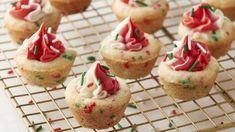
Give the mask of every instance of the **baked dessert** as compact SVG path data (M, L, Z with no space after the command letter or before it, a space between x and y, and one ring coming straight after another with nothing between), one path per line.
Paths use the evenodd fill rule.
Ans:
M5 15L5 25L8 30L8 31L13 42L20 44L27 38L34 34L38 29L39 28L41 23L45 23L46 27L51 27L53 33L56 33L58 27L60 23L61 17L59 11L52 6L50 4L47 0L20 0L16 2L13 2L11 7L7 12Z
M79 78L76 78L69 83L66 89L65 94L65 98L68 105L74 117L78 122L81 126L94 129L103 129L111 127L118 123L121 119L127 106L131 96L130 90L127 85L114 75L109 72L109 67L102 65L97 60L90 68L87 73L83 72Z
M122 78L129 79L136 79L148 75L151 71L155 63L160 51L162 45L160 41L156 39L152 36L148 34L144 34L142 30L138 26L133 23L131 18L129 17L122 22L117 26L115 30L111 32L111 34L104 39L101 43L100 53L107 64L110 68L113 73Z
M140 26L143 31L147 33L153 33L162 27L164 19L169 9L169 4L168 6L167 0L114 0L112 6L112 10L119 20L123 20L128 17L130 16L132 18L133 22Z
M233 0L203 0L206 2L210 5L219 9L223 11L224 15L231 19L231 20L235 20L235 1Z
M163 84L165 92L169 95L175 98L183 100L192 100L200 98L208 95L210 91L217 76L219 69L219 65L216 59L211 55L209 50L207 46L201 42L192 40L187 36L180 41L174 42L174 48L171 52L167 52L165 57L159 66L158 72L160 80Z
M208 47L211 53L215 58L219 58L221 56L225 55L229 49L233 40L234 40L235 32L233 24L228 18L223 15L222 11L213 7L212 7L206 3L201 3L198 5L193 7L185 13L184 13L182 22L181 23L178 30L179 37L184 37L184 36L189 34L194 40L207 44Z
M19 70L23 77L26 79L27 83L31 84L32 85L36 85L46 87L52 87L52 88L58 85L63 83L67 76L70 71L76 56L76 52L72 50L65 48L62 43L55 35L51 33L51 28L46 29L45 25L43 24L42 24L39 30L33 35L28 39L25 39L22 46L19 48L14 59Z
M65 15L68 15L77 13L85 11L87 9L91 2L91 0L49 0L53 6L54 6L59 10Z

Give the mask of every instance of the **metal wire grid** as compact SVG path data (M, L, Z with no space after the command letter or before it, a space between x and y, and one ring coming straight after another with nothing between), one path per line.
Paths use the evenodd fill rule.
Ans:
M42 125L44 131L99 131L82 128L74 119L69 111L64 99L64 91L66 86L71 79L78 76L92 64L87 59L88 56L95 56L102 61L102 57L98 54L99 43L118 23L111 10L111 1L107 0L94 0L89 8L85 13L73 15L67 17L63 17L58 33L62 40L79 53L71 72L68 78L64 84L52 89L46 88L39 88L34 86L30 86L23 80L16 67L13 58L17 47L11 44L9 37L3 27L3 17L9 2L8 0L2 2L0 6L0 20L1 25L0 30L0 86L4 88L18 112L29 128L34 131L37 126ZM120 122L121 127L115 126L103 131L141 131L145 130L154 131L210 131L222 129L235 126L235 105L234 101L235 95L235 46L233 46L226 56L220 59L220 71L212 91L209 96L195 101L180 101L166 95L163 90L161 84L158 79L157 70L158 65L163 56L162 52L154 68L149 76L136 80L127 80L128 85L131 87L132 95L131 101L137 106L137 109L127 108L125 115ZM171 8L165 21L164 28L153 35L164 43L166 49L171 49L173 40L177 39L177 27L183 11L199 1L179 0L170 0L169 3ZM177 115L169 113L173 110L177 111ZM9 75L9 70L14 72Z

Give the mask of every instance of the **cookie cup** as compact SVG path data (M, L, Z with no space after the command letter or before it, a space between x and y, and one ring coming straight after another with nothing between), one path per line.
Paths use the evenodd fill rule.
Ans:
M95 129L105 129L113 126L119 122L122 118L124 115L125 110L129 102L131 95L130 91L127 85L123 83L118 79L119 84L120 88L118 92L115 94L103 99L98 99L82 97L78 92L77 90L79 82L81 81L80 78L76 78L71 81L68 85L66 89L65 96L66 101L74 117L82 127L90 128ZM90 113L86 113L84 110L88 105L93 104L93 103L97 104L95 106Z
M61 18L61 14L60 13L56 8L52 7L52 9L51 13L47 14L41 19L36 22L31 22L15 18L8 12L5 15L4 21L5 27L6 27L13 42L18 44L22 44L23 41L33 35L38 29L40 25L40 23L45 23L46 27L51 27L52 29L52 33L56 33L57 30L60 23Z
M168 10L169 10L169 6L166 0L160 0L157 2L161 5L161 9L160 7L155 9L152 7L132 7L129 5L123 2L121 1L123 0L114 0L113 4L112 5L112 9L117 18L121 21L130 16L135 24L139 25L144 32L151 34L160 29L161 27L162 29L163 22Z
M52 88L57 86L58 85L63 83L67 77L70 71L76 56L76 52L74 50L66 49L64 53L59 57L54 60L53 61L44 63L36 60L31 60L27 59L27 50L22 48L20 48L17 52L16 56L14 57L17 67L24 78L28 84L40 86L45 87L50 87Z
M192 39L206 44L208 47L212 55L216 58L218 58L225 55L228 51L230 48L233 41L235 37L235 27L234 27L232 22L226 17L225 16L224 21L222 27L214 32L215 31L201 32L194 32L189 28L185 26L181 23L178 30L178 34L180 38L182 38L186 35L191 34L189 35L193 38ZM216 35L217 37L214 36Z
M145 36L148 40L149 42L148 46L144 47L141 51L135 51L137 52L122 50L116 49L112 47L112 44L118 43L120 42L114 41L110 41L110 40L106 38L101 44L102 45L100 51L101 55L102 55L104 60L106 63L110 68L113 73L119 77L127 79L135 79L143 77L148 75L151 71L155 63L160 51L162 45L160 41L156 39L154 39L152 35L145 34Z
M85 11L87 9L91 2L91 0L50 0L50 3L59 10L65 15L73 14Z
M158 72L160 79L161 83L163 83L164 89L167 94L175 98L183 100L193 100L201 98L209 94L210 91L214 83L217 76L217 74L219 70L219 65L217 61L214 57L211 57L211 59L209 63L205 69L201 71L192 72L184 71L176 71L174 70L164 62L161 62L159 66Z

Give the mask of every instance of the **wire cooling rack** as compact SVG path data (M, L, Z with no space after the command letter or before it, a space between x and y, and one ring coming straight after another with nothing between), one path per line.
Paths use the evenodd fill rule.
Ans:
M27 84L19 73L13 60L17 47L11 43L7 33L3 26L3 20L4 14L9 6L9 0L1 1L0 8L0 87L4 88L11 101L26 124L31 131L39 130L42 131L77 131L81 132L94 131L99 131L84 128L79 125L72 116L65 102L64 94L65 88L70 80L78 76L92 64L87 58L94 56L101 61L102 59L98 52L100 42L118 23L111 10L111 0L93 0L91 5L85 13L63 17L61 24L59 28L58 35L68 46L77 50L78 54L73 68L64 84L52 89L35 87ZM158 65L163 56L163 50L150 75L144 78L136 80L127 80L127 84L131 87L132 95L131 101L133 104L125 112L125 117L115 126L106 130L99 130L102 131L150 131L211 131L223 129L235 126L235 105L234 101L235 97L235 46L233 45L230 51L223 57L219 60L220 64L220 71L214 86L209 96L193 101L180 101L166 95L162 88L162 86L158 79L157 71ZM183 12L192 5L200 2L193 0L169 0L170 10L164 23L164 27L153 35L164 43L166 49L172 49L172 41L177 39L177 27Z

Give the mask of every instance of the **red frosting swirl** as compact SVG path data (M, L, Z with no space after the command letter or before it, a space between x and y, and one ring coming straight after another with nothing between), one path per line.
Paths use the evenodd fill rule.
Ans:
M133 7L138 7L138 4L132 0L123 0L124 3L129 5Z
M187 35L184 39L183 46L179 47L174 47L176 48L180 48L177 53L175 53L171 52L171 53L166 55L166 58L162 61L169 61L173 60L173 62L174 63L171 63L172 68L177 71L200 71L204 69L208 64L210 60L211 55L209 50L207 46L206 45L196 41L190 40ZM176 59L174 60L172 59Z
M16 18L20 19L25 20L25 18L30 12L34 11L37 7L36 5L29 5L29 0L21 0L13 4L12 5L11 9L12 8L10 11L10 14ZM41 0L35 0L35 3L37 3L41 5ZM22 8L22 4L24 6L26 6L26 8Z
M194 7L190 10L192 11L187 11L183 16L183 22L182 20L183 25L184 25L194 30L195 31L201 31L199 32L210 31L217 30L218 28L218 27L216 23L218 19L219 18L212 13L216 10L210 6L206 3L202 3L196 7Z
M126 24L123 28L120 33L120 37L121 35L123 39L122 38L122 43L124 43L127 50L132 51L138 51L142 49L143 48L148 45L148 40L145 38L144 33L138 26L133 23L131 19L130 18L128 24Z
M111 95L116 93L119 89L119 84L117 80L116 79L109 76L110 74L108 69L103 68L100 64L101 63L97 63L95 71L95 75L98 81L99 79L101 82L102 90L108 91L106 92Z
M32 40L31 43L28 48L27 58L30 59L37 60L43 62L48 62L52 61L58 57L62 54L64 53L65 49L61 41L57 40L55 35L47 32L47 31L44 24L42 24L38 32L31 37L35 37L29 40Z

